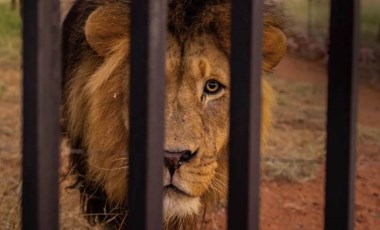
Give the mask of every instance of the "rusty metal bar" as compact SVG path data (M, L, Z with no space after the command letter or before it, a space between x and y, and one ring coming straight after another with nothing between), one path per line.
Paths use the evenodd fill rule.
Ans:
M23 164L22 213L22 229L29 229L49 230L58 229L58 180L60 135L59 124L59 113L61 93L61 73L59 15L59 0L31 0L24 1L23 14L23 134Z
M251 230L259 228L259 211L260 207L259 200L260 168L260 139L261 95L262 34L263 28L263 0L237 0L232 2L232 39L231 44L232 48L231 55L231 110L230 127L229 173L228 229L249 229Z
M165 72L166 28L166 9L167 5L165 0L132 0L132 6L131 29L131 60L130 115L130 145L129 154L130 160L129 173L129 191L128 200L129 216L128 224L131 229L157 229L162 227L162 178L163 156L164 112Z
M325 192L325 230L354 229L354 224L355 176L356 172L355 166L356 162L356 119L357 85L357 66L359 7L359 0L331 0L331 7L330 30L330 48L328 72L329 81L328 88L328 110L327 133L326 185Z

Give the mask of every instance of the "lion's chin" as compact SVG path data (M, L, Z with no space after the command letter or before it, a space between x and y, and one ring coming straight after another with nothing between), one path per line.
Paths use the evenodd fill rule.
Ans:
M173 189L165 189L164 192L163 205L163 209L164 221L168 223L174 219L184 219L192 217L198 215L201 206L200 197L193 197L180 192Z

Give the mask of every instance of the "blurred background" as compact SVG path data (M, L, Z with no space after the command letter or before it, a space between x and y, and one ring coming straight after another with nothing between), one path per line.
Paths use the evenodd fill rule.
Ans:
M325 149L325 135L327 84L326 66L328 59L327 47L328 43L329 0L275 0L283 3L288 17L287 31L289 52L273 73L267 77L277 92L277 105L274 109L274 122L269 141L262 155L261 220L261 229L323 229L323 208ZM361 9L359 67L359 83L357 152L356 203L356 230L377 230L380 225L380 0L361 0ZM21 79L22 75L21 62L21 26L19 0L0 0L0 225L0 229L20 229L20 199L21 121ZM67 169L67 151L62 151L61 184L61 229L92 229L85 221L79 209L79 194L66 188L70 183L70 178L66 179ZM203 229L225 229L225 209L221 206L218 210L207 212L204 221ZM65 10L72 0L62 0Z

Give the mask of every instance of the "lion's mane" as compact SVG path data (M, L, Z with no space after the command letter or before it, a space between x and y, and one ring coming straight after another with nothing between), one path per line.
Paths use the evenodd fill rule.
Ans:
M91 14L100 7L112 4L129 12L130 0L78 0L68 14L63 24L63 83L62 128L64 135L68 138L70 146L73 150L71 156L72 172L77 182L70 187L80 189L82 209L90 223L95 224L102 223L112 228L121 224L128 225L125 221L127 210L125 202L118 202L116 197L124 196L124 194L107 194L105 187L112 185L106 183L114 176L112 171L89 171L89 164L93 164L89 160L88 146L92 143L96 143L100 150L98 161L107 161L107 152L119 153L120 157L124 157L128 136L127 129L118 126L123 117L127 106L126 94L129 83L125 80L121 82L110 76L126 74L122 65L127 57L123 51L129 45L128 41L114 44L112 56L107 58L97 55L87 42L84 28L87 20ZM229 56L230 50L230 0L168 0L168 31L180 42L203 33L209 33L216 37L219 42L220 49ZM263 53L264 57L263 70L268 71L277 63L285 51L277 47L276 39L271 39L273 28L282 29L284 21L282 11L277 4L265 2ZM214 193L203 197L206 203L218 202L225 195ZM269 125L270 113L267 105L264 109L264 126ZM174 220L168 228L175 229L187 220ZM120 17L120 22L125 24L127 15L116 14L110 14L110 17ZM110 162L108 167L125 167L125 160L118 163ZM91 124L96 124L97 133L102 132L102 136L98 136L93 132ZM271 89L264 84L263 94L271 94ZM111 94L115 97L101 97L105 94ZM115 88L122 94L113 94ZM90 75L95 77L91 81L87 79ZM125 184L125 180L113 182ZM275 56L273 49L280 54ZM105 181L102 185L97 181ZM129 27L128 22L124 26ZM269 104L269 100L263 102Z

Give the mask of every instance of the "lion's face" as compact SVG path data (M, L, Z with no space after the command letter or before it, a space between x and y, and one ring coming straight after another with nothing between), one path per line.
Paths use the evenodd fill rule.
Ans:
M165 142L162 149L163 163L164 214L167 219L197 214L201 206L202 199L210 193L219 193L223 197L225 186L225 173L216 169L225 169L229 118L229 70L228 59L225 53L218 49L214 37L206 34L187 41L182 48L176 39L169 35L167 52L166 69ZM127 42L120 39L120 50L103 59L104 63L88 78L83 80L84 87L77 90L84 94L88 101L82 103L88 104L88 111L87 118L84 122L86 135L84 135L88 150L88 165L90 178L104 184L108 197L115 202L120 202L124 200L127 188L125 184L126 166L128 162L125 152L129 126L128 105L128 58L124 54L128 53ZM86 59L85 63L92 65L91 59ZM81 87L80 83L74 87ZM114 69L109 69L112 64ZM214 176L219 173L218 177Z
M229 42L228 34L221 38L219 33L204 32L181 40L173 33L168 34L166 58L165 142L162 149L163 159L164 221L168 222L197 215L201 207L210 202L223 200L226 195L228 134L229 124L230 79L228 49L225 45ZM129 55L129 24L128 7L117 4L99 7L85 20L84 33L88 48L83 50L77 67L66 72L70 80L65 87L65 102L64 107L66 127L71 139L80 139L87 152L86 165L87 169L85 179L104 189L109 204L124 204L127 190L126 178L128 162L125 151L128 145L129 127ZM286 48L284 36L280 30L268 25L264 32L264 69L271 69L281 58ZM270 122L270 103L272 96L271 89L263 79L263 90L262 107L263 117L262 128L264 135ZM226 29L229 25L224 25L226 9L221 8L221 28ZM216 15L215 20L220 16Z

